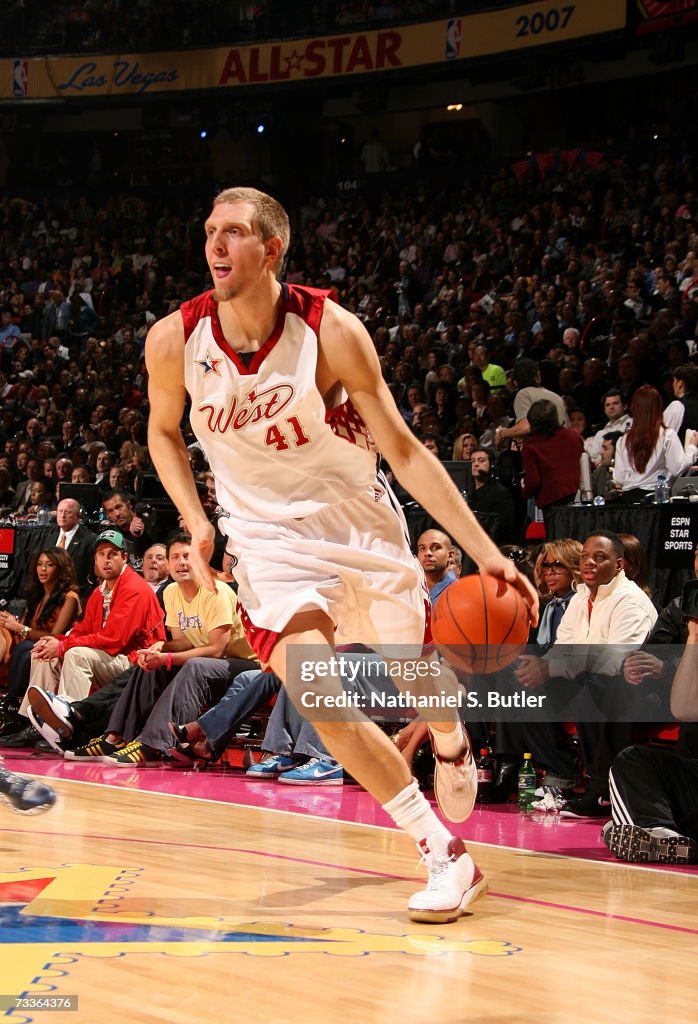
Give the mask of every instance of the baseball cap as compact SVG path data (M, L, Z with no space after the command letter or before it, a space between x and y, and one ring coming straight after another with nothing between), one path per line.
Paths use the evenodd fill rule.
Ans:
M99 534L95 540L93 546L93 550L96 550L99 545L103 543L109 543L121 550L125 550L125 543L123 535L119 531L113 530L106 530Z

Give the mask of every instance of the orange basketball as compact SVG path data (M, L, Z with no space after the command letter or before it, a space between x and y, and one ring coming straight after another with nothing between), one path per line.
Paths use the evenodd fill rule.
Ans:
M530 624L528 606L517 589L505 581L483 573L464 577L447 587L439 597L432 612L432 635L439 651L452 666L479 674L493 673L511 663L518 655L528 639Z

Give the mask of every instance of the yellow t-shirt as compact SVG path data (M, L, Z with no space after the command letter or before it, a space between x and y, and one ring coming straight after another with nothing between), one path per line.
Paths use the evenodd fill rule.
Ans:
M172 583L165 589L163 598L166 612L165 621L166 626L180 628L194 648L208 645L210 632L223 626L231 626L231 635L224 653L225 657L238 657L251 660L256 657L247 643L237 607L237 600L234 592L227 584L215 580L216 594L200 587L191 601L187 601L177 583Z

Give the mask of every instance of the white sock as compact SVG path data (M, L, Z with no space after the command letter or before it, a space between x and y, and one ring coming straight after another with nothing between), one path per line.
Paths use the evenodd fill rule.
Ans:
M396 825L408 833L419 844L429 836L431 849L441 846L444 852L453 836L439 819L420 790L417 782L413 779L410 784L384 805L383 809L390 815Z
M450 732L443 732L430 729L430 733L437 751L441 758L448 760L456 760L464 754L464 730L459 722Z

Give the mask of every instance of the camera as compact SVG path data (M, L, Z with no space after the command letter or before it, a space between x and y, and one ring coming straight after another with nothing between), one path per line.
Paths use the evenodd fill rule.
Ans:
M686 618L698 619L698 578L687 582L684 587L681 599L681 610Z

